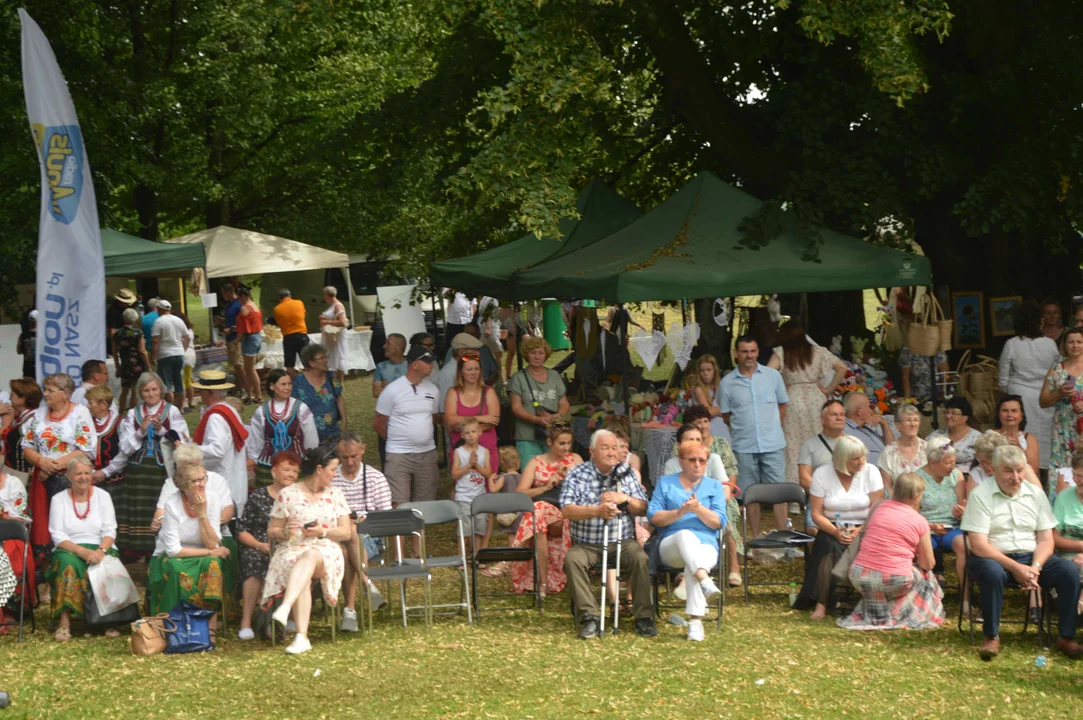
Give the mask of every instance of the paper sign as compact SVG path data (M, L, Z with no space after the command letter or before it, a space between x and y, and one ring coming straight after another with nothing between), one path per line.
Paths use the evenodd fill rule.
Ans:
M200 295L203 307L207 309L212 309L218 306L217 293L209 293Z

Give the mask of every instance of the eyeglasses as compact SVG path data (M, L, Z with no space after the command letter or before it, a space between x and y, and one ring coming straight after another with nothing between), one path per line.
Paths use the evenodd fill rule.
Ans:
M460 360L473 360L480 361L480 353L476 351L463 351L460 356Z
M686 457L681 459L694 464L707 464L707 459L700 457Z

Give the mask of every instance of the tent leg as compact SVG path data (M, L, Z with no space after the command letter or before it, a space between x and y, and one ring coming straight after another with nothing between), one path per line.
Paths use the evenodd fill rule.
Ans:
M682 327L688 324L687 318L687 314L686 301L683 297L681 301L682 323Z
M351 327L356 328L356 323L354 315L354 298L355 294L352 284L349 264L347 267L343 269L343 273L347 290L348 300L347 306Z

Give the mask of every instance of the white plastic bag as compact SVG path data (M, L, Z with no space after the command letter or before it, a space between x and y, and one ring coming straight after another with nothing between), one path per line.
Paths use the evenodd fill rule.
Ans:
M139 603L140 597L137 588L119 559L107 555L101 562L88 568L88 581L102 616L111 614L134 603Z

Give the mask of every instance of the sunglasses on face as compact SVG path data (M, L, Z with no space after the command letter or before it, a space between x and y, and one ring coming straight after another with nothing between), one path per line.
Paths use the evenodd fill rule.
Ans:
M461 360L473 360L480 361L480 353L473 351L466 351L462 352L460 356Z
M708 459L700 457L686 457L681 459L694 464L706 464L707 460Z

